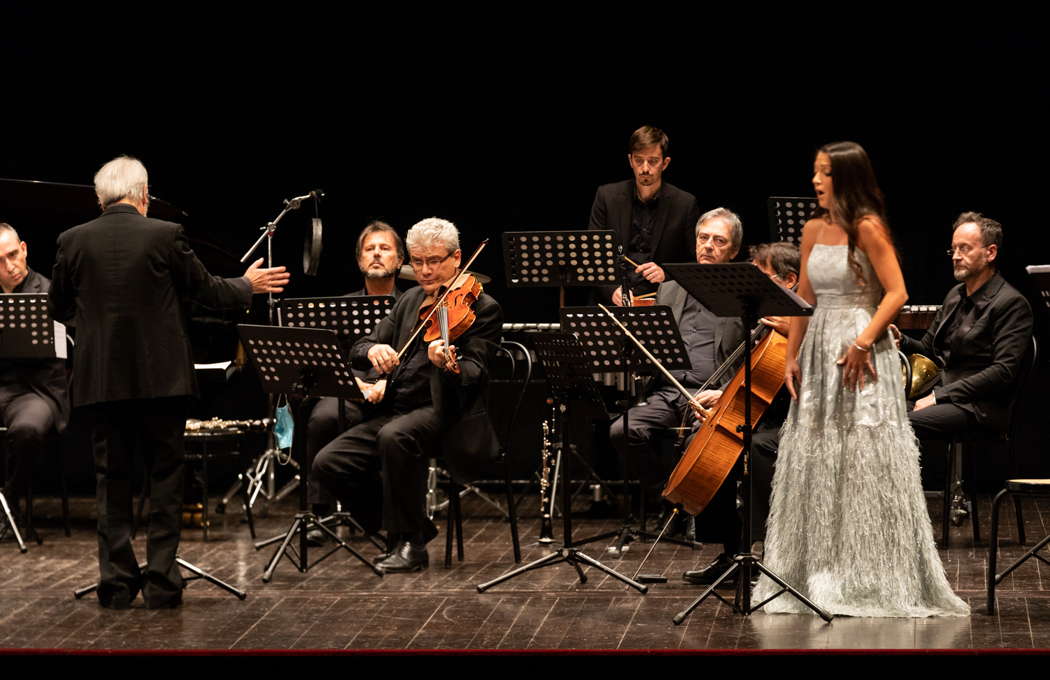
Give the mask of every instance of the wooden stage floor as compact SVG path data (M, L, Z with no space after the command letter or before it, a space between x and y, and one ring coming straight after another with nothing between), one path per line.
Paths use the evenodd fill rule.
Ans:
M661 544L644 570L668 576L668 584L653 584L645 596L590 568L586 585L578 583L574 568L564 564L532 572L478 595L474 587L513 567L508 526L477 501L465 502L465 560L443 568L443 533L430 545L431 568L421 573L378 577L347 554L336 554L304 575L284 561L269 585L259 579L271 549L255 552L246 527L230 515L228 527L217 526L206 543L198 530L183 530L182 557L249 593L244 602L200 580L190 584L180 610L146 610L139 598L130 611L103 610L92 596L75 601L71 591L98 578L92 499L73 499L74 535L66 539L58 525L58 502L38 498L38 523L45 542L22 556L10 538L0 544L0 649L208 649L212 650L513 649L804 649L1050 648L1050 577L1046 566L1033 559L1000 586L1000 613L986 617L984 590L986 547L972 548L968 525L954 530L954 548L941 552L951 584L974 609L969 618L913 619L836 619L828 625L813 616L769 615L737 616L715 599L703 605L680 627L670 619L701 591L680 581L681 572L707 564L718 552L716 545L697 549ZM623 573L633 574L648 546L635 543L621 560L607 555L607 540L587 546L585 552ZM1027 505L1024 513L1030 542L1050 533L1050 505ZM284 531L294 512L294 504L284 501L258 522L260 537ZM538 521L533 515L521 521L525 562L545 554L536 544ZM1021 554L1009 514L1005 513L1000 563ZM614 520L579 520L576 534L581 537L617 528ZM353 544L370 557L378 551L357 538ZM135 547L141 558L146 547L140 538ZM940 499L931 499L931 511L936 514ZM527 498L522 507L533 508L535 499Z

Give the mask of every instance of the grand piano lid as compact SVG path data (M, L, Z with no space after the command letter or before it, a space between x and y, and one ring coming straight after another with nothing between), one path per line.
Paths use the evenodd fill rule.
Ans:
M90 185L20 179L0 178L0 220L8 220L13 223L41 221L61 223L67 228L93 219L101 213L94 187ZM189 217L185 212L164 200L150 195L149 217L180 222Z

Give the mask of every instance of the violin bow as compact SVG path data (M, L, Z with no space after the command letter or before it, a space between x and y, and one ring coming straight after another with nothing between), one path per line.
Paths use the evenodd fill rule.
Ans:
M698 403L693 395L673 377L671 373L664 368L659 360L646 349L643 343L636 338L615 316L610 310L600 303L598 306L607 314L626 335L662 373L670 382L686 399L690 406L701 411L705 416L710 411Z

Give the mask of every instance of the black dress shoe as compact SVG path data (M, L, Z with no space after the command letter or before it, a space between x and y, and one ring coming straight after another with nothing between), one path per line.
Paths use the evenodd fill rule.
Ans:
M385 573L400 573L421 571L429 566L428 554L425 546L416 546L407 541L402 541L391 555L377 563L376 566Z
M733 558L725 553L721 553L713 562L703 569L687 571L683 573L682 577L685 582L696 585L711 585L725 572L732 566L734 562ZM735 586L736 582L736 574L734 574L722 582L722 585L729 586Z

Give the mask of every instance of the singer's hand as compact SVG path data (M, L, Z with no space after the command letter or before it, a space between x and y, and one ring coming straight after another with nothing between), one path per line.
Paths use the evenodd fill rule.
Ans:
M247 269L244 275L251 285L253 294L268 293L278 293L283 292L283 287L290 281L290 275L284 266L269 268L259 268L265 259L259 258Z
M797 359L791 358L786 361L785 366L785 384L792 399L797 401L801 383L802 373L799 365Z

